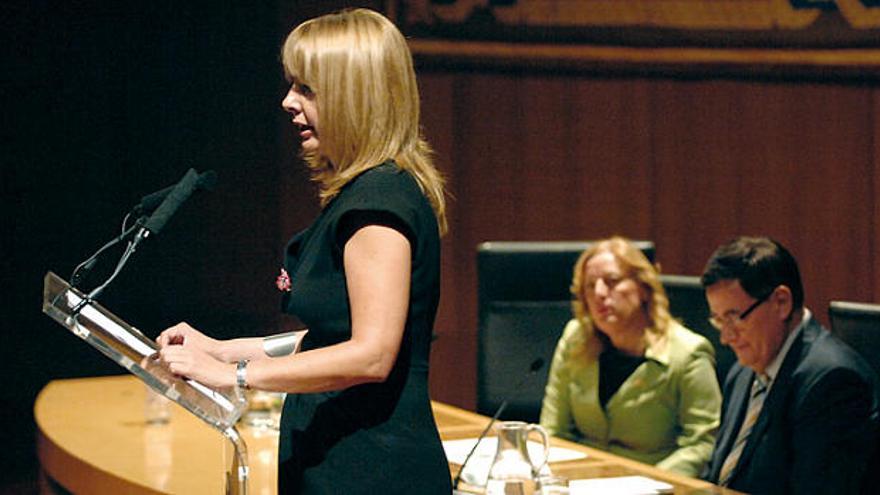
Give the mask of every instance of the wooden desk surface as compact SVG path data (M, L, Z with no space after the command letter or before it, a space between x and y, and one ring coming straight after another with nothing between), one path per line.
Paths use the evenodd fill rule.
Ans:
M233 456L232 447L221 434L173 403L170 420L167 424L151 425L144 421L145 386L133 376L108 377L60 380L50 382L40 393L35 404L35 414L38 430L38 454L43 470L65 488L75 493L127 493L131 494L190 493L224 493L226 472ZM553 444L587 453L586 459L551 464L552 471L572 479L639 474L673 484L676 494L733 493L705 482L677 475L574 443L553 439ZM275 495L277 433L240 426L240 431L247 445L250 465L249 495ZM456 407L434 402L433 409L443 440L476 437L487 424L488 418ZM453 476L458 470L458 465L451 465Z

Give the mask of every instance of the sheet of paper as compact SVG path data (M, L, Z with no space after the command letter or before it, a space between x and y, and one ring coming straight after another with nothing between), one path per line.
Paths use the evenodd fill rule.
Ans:
M591 495L599 493L606 495L648 495L673 493L673 485L642 476L626 476L621 477L570 480L569 485L570 495Z

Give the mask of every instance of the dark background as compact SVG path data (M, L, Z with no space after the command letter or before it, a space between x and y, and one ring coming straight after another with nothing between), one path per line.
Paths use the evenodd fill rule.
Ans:
M284 36L297 21L340 7L342 2L209 2L143 1L50 2L36 0L0 4L0 44L4 61L0 76L3 108L2 171L2 238L0 248L3 288L2 355L0 483L32 477L35 470L33 403L41 387L52 379L122 373L121 368L40 312L42 278L50 269L67 279L76 265L118 233L124 214L144 195L177 182L188 168L216 170L220 179L214 192L194 195L157 237L147 240L99 301L153 338L168 325L185 319L219 336L266 333L273 328L278 299L274 283L282 245L289 232L279 233L279 180L299 185L298 195L313 193L296 155L279 101L286 90L278 54ZM107 253L84 286L94 287L115 263L120 251ZM306 218L316 209L310 196L293 218Z

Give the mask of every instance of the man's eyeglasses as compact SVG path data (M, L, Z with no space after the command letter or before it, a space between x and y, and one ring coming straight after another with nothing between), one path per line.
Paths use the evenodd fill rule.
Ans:
M722 316L712 316L708 318L709 323L715 328L720 331L726 327L735 325L745 320L754 310L771 296L775 290L774 288L758 299L746 309L742 312L738 314L731 314L729 313Z

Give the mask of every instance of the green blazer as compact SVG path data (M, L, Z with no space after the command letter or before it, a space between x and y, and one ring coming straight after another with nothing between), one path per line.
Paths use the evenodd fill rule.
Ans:
M721 396L714 368L714 349L706 339L675 322L671 324L665 337L646 349L644 362L628 377L603 408L598 397L599 368L598 359L600 344L592 329L573 319L566 326L556 348L543 401L540 422L550 434L689 476L697 476L711 456L720 414Z

